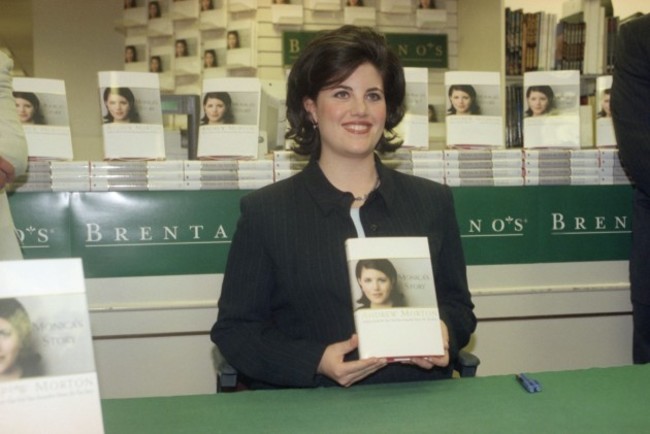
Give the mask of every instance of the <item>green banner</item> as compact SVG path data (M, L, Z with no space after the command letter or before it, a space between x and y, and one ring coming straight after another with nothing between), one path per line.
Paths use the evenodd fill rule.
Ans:
M10 196L11 208L26 258L82 257L86 277L107 277L223 273L231 240L239 214L239 200L249 191L237 190L203 190L205 191L52 193L18 193ZM461 187L453 189L459 226L468 265L479 265L616 260L627 260L630 246L632 188L628 186L540 186L536 187Z
M625 260L629 256L633 189L629 186L540 186L532 187L454 188L456 208L467 264L476 265L615 260Z
M446 34L405 34L387 33L385 35L388 42L401 59L403 66L408 67L439 68L448 68L448 39ZM303 49L318 33L314 31L288 31L282 33L283 63L287 67L293 64Z

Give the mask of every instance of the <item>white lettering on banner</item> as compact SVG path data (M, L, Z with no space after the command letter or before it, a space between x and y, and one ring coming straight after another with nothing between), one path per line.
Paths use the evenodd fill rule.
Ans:
M54 229L42 228L37 228L31 225L25 228L16 228L15 231L18 238L23 248L38 247L47 247L48 243L50 240L50 234L54 233Z
M523 236L525 226L529 221L525 218L508 216L504 218L496 218L486 221L482 219L469 219L469 229L468 234L462 235L462 237L501 236Z
M554 235L559 234L580 234L615 233L629 233L630 231L628 216L614 216L609 218L605 216L592 216L588 217L582 216L567 216L562 213L556 212L551 214L551 230Z
M179 241L179 230L181 237L184 233L191 241L188 243L197 242L211 242L209 240L222 240L227 241L229 237L223 225L218 225L215 229L206 228L205 225L189 225L184 228L177 226L164 226L158 227L146 226L142 226L130 228L122 227L113 227L105 228L96 223L86 223L86 232L85 241L86 245L96 245L102 242L107 243L118 243L114 245L124 245L124 243L140 243L143 245L151 244L156 241L168 241L162 244L187 244L188 242ZM224 241L215 241L215 243L220 242Z

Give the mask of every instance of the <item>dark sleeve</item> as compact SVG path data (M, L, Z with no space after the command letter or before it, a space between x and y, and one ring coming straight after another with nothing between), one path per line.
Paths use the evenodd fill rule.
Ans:
M282 386L308 387L317 385L317 368L326 346L316 342L292 339L285 335L274 325L272 300L275 284L273 262L283 254L269 245L270 239L283 236L275 231L274 220L282 217L275 216L266 202L246 196L241 203L241 214L231 245L220 297L218 317L210 336L228 362L246 376L273 385Z
M456 360L459 350L468 344L471 335L476 327L476 319L473 311L474 307L468 287L466 272L466 267L459 229L456 216L451 189L447 186L443 186L442 200L440 200L442 225L443 225L441 247L437 257L437 264L433 264L435 272L436 288L441 319L445 322L449 331L451 360ZM431 258L435 257L434 251Z
M611 101L612 115L621 160L630 175L639 188L650 195L650 34L650 14L622 26L619 31L616 48Z

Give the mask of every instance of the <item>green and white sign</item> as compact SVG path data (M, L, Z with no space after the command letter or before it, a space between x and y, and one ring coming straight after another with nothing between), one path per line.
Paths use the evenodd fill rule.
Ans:
M249 191L235 190L229 191L212 190L208 191L51 193L18 193L10 196L11 208L26 258L82 257L86 277L103 277L223 273L229 248L239 215L239 200ZM538 187L462 187L453 190L467 265L480 265L617 260L627 260L630 246L632 190L631 186L542 186Z

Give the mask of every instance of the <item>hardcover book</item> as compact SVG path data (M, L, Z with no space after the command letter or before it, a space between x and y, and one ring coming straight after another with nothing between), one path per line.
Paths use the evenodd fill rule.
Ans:
M104 152L104 158L108 160L125 160L136 159L140 160L157 159L165 159L164 134L160 93L159 77L157 73L139 72L104 71L98 73L100 106L103 124Z
M500 87L500 80L499 73L493 72L454 71L445 73L445 87L448 98L446 118L447 136L447 148L504 148L503 118L501 114Z
M203 84L201 123L199 128L198 151L198 159L225 158L253 159L259 156L261 88L260 79L247 77L204 79Z
M371 357L386 358L390 361L406 360L412 357L444 355L444 348L433 273L431 263L428 241L426 237L372 237L347 239L345 243L356 330L359 340L359 356L363 359Z
M72 160L73 153L66 95L65 84L63 80L16 77L13 81L13 93L19 119L22 124L28 146L29 159Z
M19 261L0 261L0 374L0 433L103 433L102 413L92 343L82 264L80 258Z

